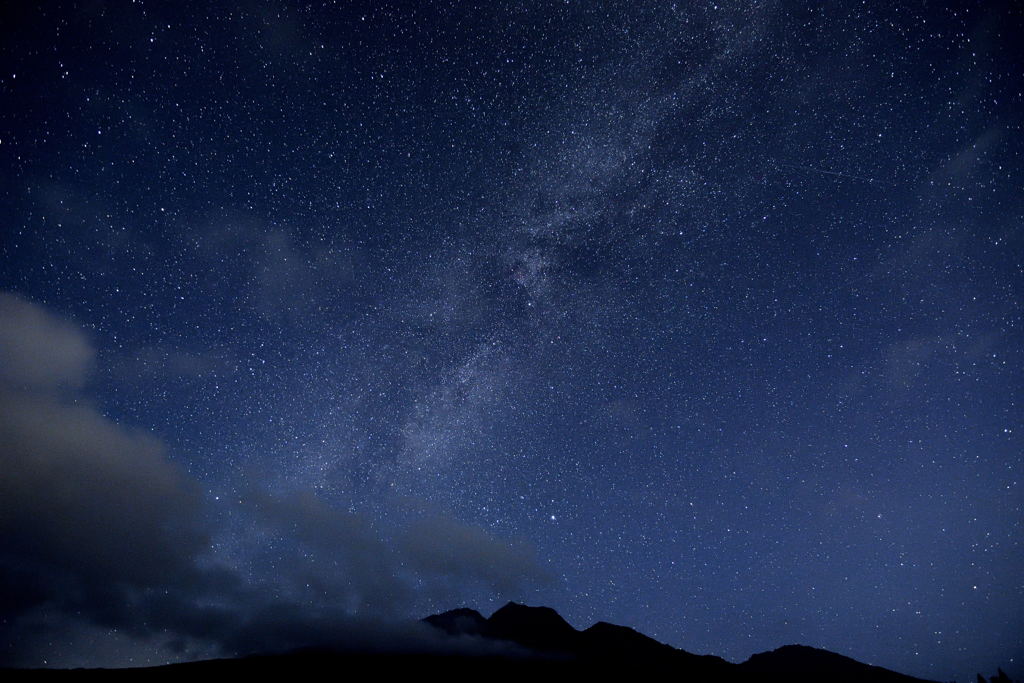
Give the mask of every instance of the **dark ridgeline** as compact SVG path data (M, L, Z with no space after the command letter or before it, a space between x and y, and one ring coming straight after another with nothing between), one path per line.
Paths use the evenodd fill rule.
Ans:
M461 609L427 617L424 621L452 635L478 636L489 639L511 641L533 652L564 661L583 664L598 663L602 666L621 664L676 669L700 680L729 680L732 665L719 657L696 655L668 646L627 627L600 622L583 631L576 630L553 609L546 607L531 607L510 602L487 619L473 610Z
M320 650L195 662L140 669L17 672L30 676L108 677L128 674L170 679L191 676L296 676L355 677L389 675L458 677L473 676L481 681L512 680L530 683L524 676L557 681L578 675L633 679L640 677L699 683L928 683L920 679L862 663L838 654L801 645L790 645L755 655L741 664L732 664L717 656L693 654L659 642L627 627L601 622L579 632L551 608L508 603L487 619L475 610L462 608L430 616L422 620L442 633L439 642L426 650L390 652L384 643L378 652L361 652Z
M772 651L756 654L738 666L749 676L748 680L783 681L830 681L836 683L854 683L862 681L876 683L909 683L923 680L875 666L862 663L851 658L828 651L800 645L788 645Z
M613 668L623 666L632 669L656 669L688 681L728 682L735 681L759 682L764 681L856 683L921 683L920 679L862 663L838 654L801 645L789 645L770 652L757 654L741 664L732 664L717 656L693 654L659 642L628 627L599 622L583 631L576 630L553 609L508 603L487 619L473 609L458 609L428 617L423 620L449 634L512 641L531 651L585 667Z

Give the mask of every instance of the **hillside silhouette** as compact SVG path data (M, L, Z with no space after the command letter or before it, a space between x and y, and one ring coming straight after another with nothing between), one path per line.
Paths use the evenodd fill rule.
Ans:
M759 653L740 664L733 664L717 656L695 654L667 645L627 627L600 622L582 631L575 629L554 610L547 607L532 607L510 602L487 619L474 610L463 608L427 617L424 621L450 635L510 641L537 654L584 667L610 667L621 666L653 668L694 681L831 681L837 683L912 683L924 680L863 663L836 653L800 645L788 645L769 652Z
M162 679L196 676L364 676L392 675L423 676L472 676L485 680L522 680L526 676L551 680L578 675L630 678L640 675L684 681L715 683L820 683L929 683L921 679L859 662L839 654L801 645L789 645L755 655L736 665L716 656L695 654L664 644L628 627L599 622L582 631L573 627L552 608L528 606L510 602L486 618L474 609L461 608L426 617L423 621L437 638L429 647L392 649L386 643L356 652L349 648L308 650L129 669L24 670L17 673L35 676L87 679L127 674Z

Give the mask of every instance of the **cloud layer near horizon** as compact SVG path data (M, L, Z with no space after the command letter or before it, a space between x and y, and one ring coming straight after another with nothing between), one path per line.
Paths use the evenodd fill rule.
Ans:
M263 544L286 548L270 572L254 572L219 556L210 540L223 533L199 482L169 457L166 446L147 432L125 427L105 417L82 391L97 352L80 328L33 303L7 293L0 294L0 548L0 664L39 664L28 657L34 631L25 624L45 622L50 630L73 622L117 630L139 639L157 639L181 650L228 653L275 650L312 645L371 647L385 631L391 644L406 647L435 647L436 636L413 626L395 626L421 598L456 601L467 586L504 596L545 577L529 548L492 537L484 530L436 513L422 514L402 528L383 529L376 519L337 508L308 492L271 492L256 488L232 511L233 519Z

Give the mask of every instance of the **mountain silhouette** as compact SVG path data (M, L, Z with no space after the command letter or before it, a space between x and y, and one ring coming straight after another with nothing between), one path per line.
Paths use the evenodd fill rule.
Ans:
M510 602L486 618L474 609L461 608L425 617L422 622L434 628L429 647L417 649L380 642L363 651L350 647L326 648L130 669L135 674L151 679L178 679L191 676L350 677L391 676L465 678L533 683L536 679L562 681L573 675L627 680L652 677L699 683L931 683L837 654L803 645L789 645L753 656L743 663L733 664L717 656L694 654L657 641L629 627L599 622L580 632L549 607L533 607ZM101 669L78 669L53 673L78 679L106 678L112 671Z
M555 610L545 607L531 607L510 603L493 614L488 624L495 620L500 626L496 629L487 631L488 635L510 640L530 649L561 652L585 661L618 662L641 661L662 667L677 667L694 675L711 677L728 675L731 665L720 657L696 655L659 642L628 627L600 622L581 632L569 625Z
M651 657L655 658L682 654L683 652L640 633L631 628L604 622L597 622L583 632L585 647L592 656L610 655L612 656Z
M920 683L924 680L860 662L836 653L800 645L788 645L769 652L757 654L741 664L732 664L717 656L693 654L660 642L628 627L600 621L583 631L576 630L552 608L528 606L510 602L486 619L476 610L459 609L430 616L423 620L451 635L510 641L534 652L584 664L643 666L675 671L693 681L765 681L853 683Z
M538 650L554 653L578 653L582 645L581 634L560 616L554 609L547 607L531 607L511 602L495 612L487 621L487 633L489 637L513 641L529 649Z
M922 680L882 668L862 663L851 658L828 651L801 645L788 645L772 651L756 654L738 666L747 675L749 680L766 681L829 681L833 683L857 683L863 681L875 683L914 683Z

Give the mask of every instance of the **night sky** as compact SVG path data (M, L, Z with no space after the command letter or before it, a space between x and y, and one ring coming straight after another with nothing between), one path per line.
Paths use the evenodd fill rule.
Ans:
M1021 11L1011 3L510 2L174 3L170 2L11 3L0 23L0 665L138 665L361 638L412 638L400 621L463 605L489 612L509 600L553 606L579 629L599 619L627 625L674 646L736 660L792 642L813 645L918 676L966 681L977 671L1024 677L1024 457L1021 284L1024 280L1024 90Z

